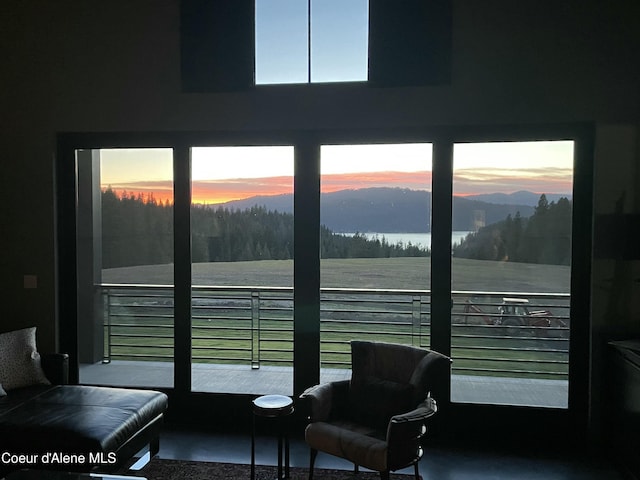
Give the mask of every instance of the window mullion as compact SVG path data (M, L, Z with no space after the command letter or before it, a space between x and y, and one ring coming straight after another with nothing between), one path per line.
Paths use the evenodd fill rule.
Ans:
M320 367L320 147L316 142L306 141L295 145L294 215L294 368L294 395L300 394L305 388L319 383Z
M183 146L174 148L174 294L175 303L174 312L174 385L176 390L182 392L189 392L191 388L191 227L191 192L190 187L191 167L190 148Z
M450 139L435 141L433 149L432 206L432 241L431 280L432 284L431 295L431 344L432 348L446 355L450 355L451 347L451 251L453 156L453 143Z

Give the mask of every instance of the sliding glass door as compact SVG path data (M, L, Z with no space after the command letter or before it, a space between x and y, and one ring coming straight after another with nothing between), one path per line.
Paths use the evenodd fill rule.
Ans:
M568 404L572 226L574 141L512 142L455 143L453 160L452 275L452 328L451 344L454 374L452 378L452 401L484 403L566 408Z
M191 148L191 258L192 262L191 331L192 352L191 359L192 391L253 394L272 393L291 395L293 391L293 160L293 146L219 146Z
M174 362L173 229L173 149L138 149L100 149L76 151L78 174L78 202L77 211L78 341L79 377L81 383L153 387L172 387Z
M246 135L234 139L180 134L146 143L154 147L102 148L119 144L117 136L86 150L74 145L60 168L61 211L70 212L75 224L59 230L60 258L60 269L70 281L61 284L62 340L74 339L63 347L77 352L80 383L168 388L176 391L251 395L270 393L294 395L314 382L349 377L351 339L389 341L436 349L452 357L451 400L457 404L512 405L566 410L586 387L583 373L588 355L588 325L571 319L588 317L588 265L571 259L588 258L590 219L589 149L578 134L533 141L536 137L509 137L509 141L455 141L456 130L429 136L420 132L402 137L371 135L293 134L285 139Z
M350 377L350 340L357 339L392 342L427 347L430 343L431 204L432 147L430 143L321 145L320 241L321 269L320 339L321 345L321 381Z

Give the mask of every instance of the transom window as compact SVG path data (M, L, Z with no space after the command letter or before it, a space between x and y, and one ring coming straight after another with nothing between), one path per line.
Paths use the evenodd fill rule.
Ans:
M255 81L257 85L264 84L314 83L357 81L366 81L368 76L368 0L255 0Z

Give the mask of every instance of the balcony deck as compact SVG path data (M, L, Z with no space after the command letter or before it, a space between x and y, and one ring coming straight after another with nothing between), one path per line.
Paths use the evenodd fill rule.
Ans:
M529 379L476 375L454 375L452 377L452 399L455 402L545 407L552 408L567 408L568 384L566 380ZM194 392L253 394L276 394L291 395L293 391L292 367L262 366L258 369L251 369L251 366L195 363L192 367L192 388ZM173 364L168 362L138 361L113 361L109 363L83 364L80 368L80 382L86 384L127 386L132 387L172 388L173 384ZM321 375L321 383L350 378L350 370L322 368Z

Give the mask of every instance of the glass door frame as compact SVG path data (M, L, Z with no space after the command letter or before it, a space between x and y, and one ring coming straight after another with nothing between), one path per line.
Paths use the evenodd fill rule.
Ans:
M591 256L593 154L594 127L590 124L559 124L538 126L429 127L397 129L352 129L307 131L104 133L62 133L58 135L55 171L55 200L57 323L60 350L70 354L70 382L78 382L77 281L76 213L78 184L75 151L79 149L115 148L174 148L175 232L175 370L174 389L176 394L187 395L191 393L191 371L190 308L191 282L189 210L190 206L190 171L189 150L191 146L291 145L295 147L294 170L294 299L294 396L319 381L320 359L320 270L319 247L320 205L320 144L390 143L419 142L433 144L433 209L431 293L432 348L446 354L451 353L451 211L454 143L500 141L575 140L574 163L574 192L571 291L571 317L589 319ZM571 425L585 431L588 423L589 401L589 355L590 321L573 322L570 334L568 419ZM478 411L475 405L451 405L464 416ZM510 407L491 406L500 415ZM562 412L551 412L552 416L567 416ZM308 255L308 251L318 251L318 255Z

